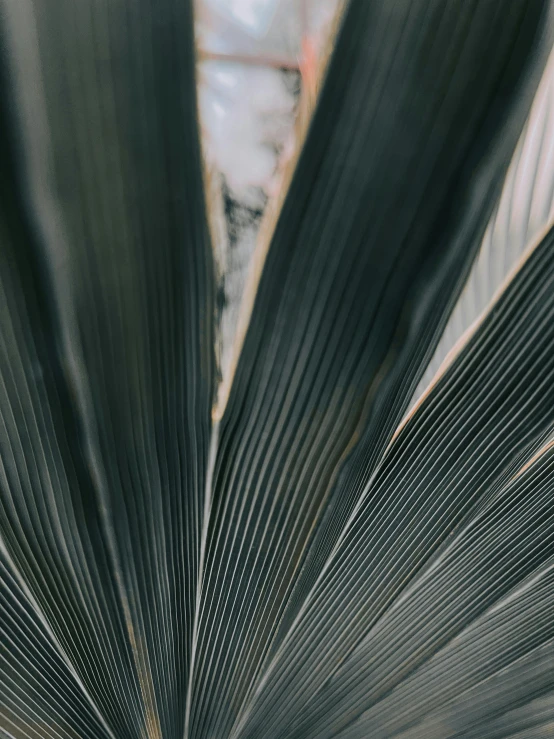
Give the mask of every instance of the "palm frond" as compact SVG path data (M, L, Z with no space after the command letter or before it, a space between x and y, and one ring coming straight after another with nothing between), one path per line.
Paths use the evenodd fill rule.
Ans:
M551 351L554 303L554 233L549 233L533 253L469 342L394 439L347 527L273 663L251 711L274 736L325 736L325 725L337 733L386 695L508 593L554 555L554 520L551 503L554 486L552 444L554 395L551 391L554 356ZM287 723L283 722L282 705L287 705ZM274 728L270 722L275 710L278 718ZM257 736L255 727L245 736ZM280 698L273 708L274 694Z
M140 2L82 3L7 3L4 21L7 54L4 127L13 163L2 171L2 383L1 387L3 483L2 529L9 552L78 674L115 736L178 736L183 730L199 563L209 443L213 376L213 273L204 205L196 103L191 7L186 3L160 2L152 16Z
M336 737L539 736L553 725L553 705L554 243L551 220L550 62L535 98L552 47L553 5L546 0L349 0L293 176L271 224L261 235L242 309L231 373L218 366L218 282L198 121L192 0L0 0L0 656L0 733L11 739L302 739Z

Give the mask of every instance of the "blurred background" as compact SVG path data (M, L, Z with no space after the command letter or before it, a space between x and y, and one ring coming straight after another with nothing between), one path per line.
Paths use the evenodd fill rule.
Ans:
M199 103L204 149L209 180L210 211L215 218L217 228L215 248L219 274L220 368L228 367L243 288L262 217L269 199L278 193L283 167L296 150L297 131L294 124L304 97L314 98L315 71L323 55L328 53L332 31L341 0L196 0L196 25L198 57Z

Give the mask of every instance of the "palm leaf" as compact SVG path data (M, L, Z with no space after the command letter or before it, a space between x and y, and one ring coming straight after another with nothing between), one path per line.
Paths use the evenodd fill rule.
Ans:
M217 292L197 116L192 2L1 0L0 127L0 539L0 733L12 738L196 737L537 736L553 723L552 630L554 367L554 232L549 231L548 99L549 67L527 118L552 45L552 9L547 1L352 0L347 5L311 124L273 228L263 231L244 298L231 373L219 388L216 355ZM501 229L524 198L522 226ZM496 269L496 250L508 255Z
M554 124L552 117L552 100L554 80L554 55L551 53L530 113L511 163L499 202L491 219L466 284L444 331L440 341L413 398L414 403L426 389L448 354L463 334L487 307L530 243L553 218L552 165L552 128Z

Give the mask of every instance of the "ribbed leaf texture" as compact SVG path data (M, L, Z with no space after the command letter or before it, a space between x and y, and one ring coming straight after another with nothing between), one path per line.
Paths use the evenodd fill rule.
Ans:
M233 377L222 394L216 357L218 301L197 113L193 0L0 0L0 735L13 739L254 739L540 737L554 731L554 287L552 50L553 10L550 0L351 0L346 5L315 113L273 230L262 229L236 340Z

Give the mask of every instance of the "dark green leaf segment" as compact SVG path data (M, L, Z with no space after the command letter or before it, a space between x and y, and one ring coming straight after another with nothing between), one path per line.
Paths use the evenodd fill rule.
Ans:
M214 356L216 301L197 112L192 1L181 0L0 0L0 735L9 739L305 739L387 737L532 737L554 720L554 543L554 235L548 231L529 249L517 272L409 416L401 424L478 251L551 47L552 9L548 0L349 0L316 110L270 242L224 415L215 426L212 417L218 373Z

